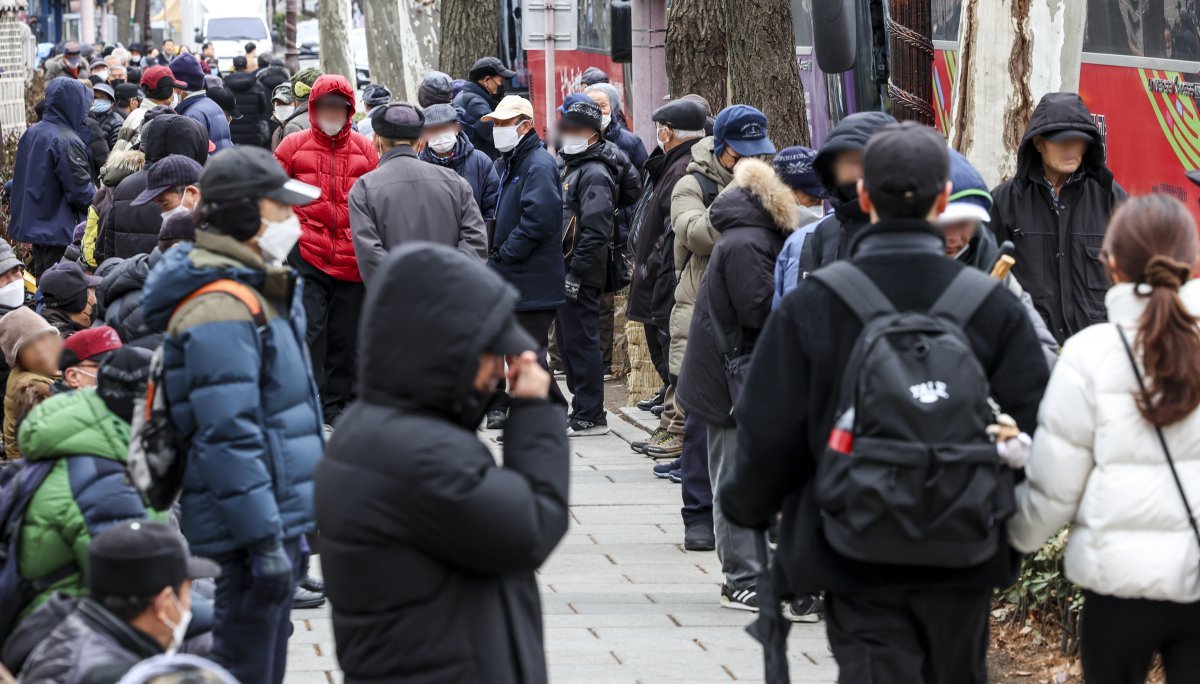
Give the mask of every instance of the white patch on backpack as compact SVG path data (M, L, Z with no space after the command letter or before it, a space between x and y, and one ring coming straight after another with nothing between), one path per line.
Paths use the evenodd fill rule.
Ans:
M947 384L941 381L928 381L911 386L909 389L912 395L913 399L923 404L931 404L943 399L948 399Z

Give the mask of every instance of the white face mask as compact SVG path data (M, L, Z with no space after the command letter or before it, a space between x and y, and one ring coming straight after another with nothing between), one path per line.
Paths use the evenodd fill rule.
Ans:
M802 208L817 218L822 218L825 213L823 204L819 204L812 206Z
M441 154L447 153L454 149L457 143L457 137L455 133L452 131L440 134L430 139L429 144L434 151Z
M184 214L192 211L192 208L186 206L185 201L181 201L181 203L174 208L160 214L164 224L171 216L178 214Z
M172 95L171 106L173 108L178 105L180 101L180 97L178 93L175 93Z
M274 108L275 117L281 123L285 121L294 113L295 107L294 105L276 105Z
M336 136L342 130L346 123L346 119L343 118L336 121L328 121L318 120L319 129L325 134L331 137Z
M493 141L497 150L502 153L506 153L515 148L521 138L517 132L518 126L511 126L501 127L497 126L493 128Z
M182 644L188 627L192 619L192 611L183 609L182 604L174 594L172 594L172 600L176 605L180 613L180 618L177 624L163 617L163 622L172 629L172 634L171 641L166 650L167 655L172 655L178 651Z
M262 222L266 227L263 233L257 237L257 241L265 261L272 265L281 265L301 237L301 228L299 220L293 213L289 218L278 222L263 220Z
M668 141L664 141L661 136L663 131L668 129L660 128L656 128L656 141L659 148L665 152L665 146Z
M10 308L16 308L23 304L25 295L24 278L20 278L0 287L0 306L4 306Z
M601 130L607 130L611 123L611 115L602 115L601 120Z
M569 155L578 154L587 150L589 146L589 138L573 136L564 136L562 139L562 152Z
M109 75L107 70L96 70L92 75L100 78L105 81L107 81Z

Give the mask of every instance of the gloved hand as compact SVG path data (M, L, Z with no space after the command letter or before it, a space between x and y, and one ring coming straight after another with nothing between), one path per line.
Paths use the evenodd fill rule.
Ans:
M1026 433L1022 432L1016 436L996 444L997 453L1001 461L1010 468L1015 470L1023 468L1031 453L1032 438Z
M581 285L581 279L575 274L568 273L566 276L565 285L565 295L567 300L571 302L577 302Z
M270 540L251 549L251 571L252 577L250 591L259 600L265 603L281 603L290 596L294 588L294 577L292 564L280 540Z

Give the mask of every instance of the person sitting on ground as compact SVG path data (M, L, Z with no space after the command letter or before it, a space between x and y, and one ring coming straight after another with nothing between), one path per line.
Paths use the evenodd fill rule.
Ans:
M57 329L64 339L91 326L95 316L96 298L95 288L103 281L100 277L86 274L77 262L60 262L44 273L39 281L39 291L44 307L41 311L42 317Z
M16 426L18 421L17 390L31 384L42 385L47 393L57 378L62 340L56 328L29 308L19 307L0 317L0 346L6 363L11 370L7 379L4 406L3 433L6 458L11 460L19 457Z
M55 389L61 392L96 386L98 381L98 370L100 365L110 353L122 347L122 341L114 328L107 326L99 326L79 332L64 341L60 358L61 379L55 383Z
M475 149L460 125L456 108L449 104L434 104L424 110L425 121L423 129L423 138L425 146L418 157L424 161L450 168L469 183L484 221L490 225L495 219L499 188L499 178L492 160L485 154Z
M56 684L60 682L87 682L91 684L116 684L136 663L159 654L176 652L182 643L191 618L192 580L219 576L220 566L209 560L190 556L178 534L166 524L144 520L120 523L98 534L87 546L87 598L32 652L22 672L21 681L33 684Z
M540 601L534 575L567 531L568 450L562 408L547 400L551 379L532 352L537 346L513 314L519 294L492 270L447 245L403 245L383 258L365 302L359 370L363 381L359 399L347 410L316 471L315 503L322 540L322 565L333 610L333 625L338 657L349 681L547 682ZM507 384L513 399L504 435L502 467L475 435L489 401L504 373L508 357ZM405 586L389 580L398 565L410 569ZM389 634L388 649L379 649L380 634Z

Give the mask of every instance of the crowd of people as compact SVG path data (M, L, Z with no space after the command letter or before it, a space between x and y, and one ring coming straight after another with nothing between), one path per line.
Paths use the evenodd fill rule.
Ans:
M439 71L425 75L411 104L376 83L357 93L346 77L306 68L293 75L250 43L222 77L207 45L198 56L166 40L159 49L103 49L91 64L73 42L47 61L41 117L21 138L8 196L12 245L0 243L0 349L4 356L2 530L0 637L4 665L28 682L143 682L164 668L207 668L212 681L282 682L292 609L331 603L339 661L349 681L546 681L535 573L567 530L568 440L609 433L604 384L611 371L613 294L628 289L627 318L641 325L662 389L637 407L660 417L656 431L631 447L651 458L650 475L681 484L685 550L717 553L723 573L718 605L757 613L765 626L825 619L843 682L985 682L991 592L1012 582L1021 558L1069 523L1066 574L1085 589L1083 665L1088 681L1140 681L1157 651L1172 682L1200 676L1200 531L1195 521L1200 332L1191 276L1198 256L1197 227L1184 205L1163 196L1128 199L1105 165L1104 140L1078 95L1047 94L1032 113L1013 178L994 188L934 130L872 111L842 118L819 148L776 146L763 111L686 94L653 110L655 150L629 130L621 90L592 68L558 109L554 150L538 134L530 101L504 92L515 73L495 57L481 57L460 82ZM503 430L501 466L475 435L480 426ZM551 355L560 361L570 401L549 373ZM325 581L308 576L310 554L320 553Z

